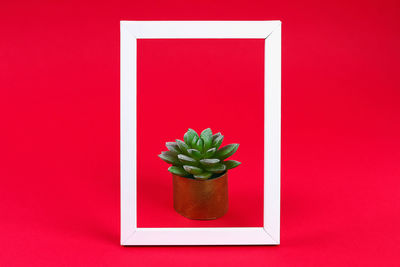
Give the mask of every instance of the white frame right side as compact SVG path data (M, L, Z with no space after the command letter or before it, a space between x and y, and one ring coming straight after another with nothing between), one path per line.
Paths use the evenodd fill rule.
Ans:
M276 245L280 243L280 176L281 112L281 21L121 21L121 156L121 245L268 245ZM145 39L147 38L155 39L178 38L242 38L265 38L264 115L264 221L263 227L184 228L137 228L136 199L136 105L137 39Z

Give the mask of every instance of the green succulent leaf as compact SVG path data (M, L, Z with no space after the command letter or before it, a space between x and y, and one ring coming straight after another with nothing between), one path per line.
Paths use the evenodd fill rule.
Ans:
M240 165L241 163L241 162L234 160L226 160L228 161L224 161L223 164L225 165L227 170L232 169Z
M220 132L217 133L212 136L212 140L214 143L214 141L217 137L222 136Z
M168 171L176 175L181 176L186 176L190 174L181 167L176 166L172 166L168 168Z
M212 146L216 148L217 150L220 147L224 138L224 136L222 135L217 136L214 140L213 138L213 141Z
M167 141L166 146L169 150L169 151L174 152L177 154L178 154L182 153L180 149L179 148L178 144L174 142L168 142Z
M185 171L191 174L196 175L203 173L203 170L200 168L195 166L185 165L183 167Z
M192 139L191 146L192 148L196 148L197 140L198 142L199 138L198 136L194 136L193 141Z
M206 167L205 166L205 170L206 170L213 173L221 173L225 171L226 170L226 166L225 165L221 163L218 163L212 166Z
M198 138L197 142L193 148L197 149L197 150L201 152L199 153L203 153L204 147L204 142L202 138Z
M202 154L196 149L188 149L187 151L190 157L195 158L193 159L200 160L202 158Z
M182 152L182 153L187 154L187 149L189 149L188 145L184 142L178 139L176 139L176 142L179 148Z
M208 150L207 150L205 154L204 153L204 158L210 158L215 154L216 150L216 148L212 148Z
M200 159L200 163L204 166L208 166L206 167L213 166L219 163L221 161L218 159L202 159L201 161Z
M165 151L158 155L161 159L170 164L178 165L182 165L178 159L175 153L174 153L170 151Z
M180 162L186 165L190 165L195 166L193 165L198 165L196 160L188 156L183 154L180 154L177 156Z
M223 160L233 155L237 150L239 146L239 144L230 144L226 146L225 146L220 149L215 153L215 157L220 159Z
M203 140L204 142L204 151L206 151L211 147L212 143L212 132L210 128L206 128L208 129L203 130L200 136Z
M192 142L196 135L197 138L198 136L198 135L194 130L189 128L187 132L185 133L184 138L184 142L189 146L191 146Z
M203 172L203 173L195 175L194 174L194 178L199 179L207 179L211 177L212 175L212 173L210 172Z

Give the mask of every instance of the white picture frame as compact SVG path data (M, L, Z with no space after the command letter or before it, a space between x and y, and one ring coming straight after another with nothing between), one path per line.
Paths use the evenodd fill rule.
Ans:
M125 246L164 245L278 245L280 241L280 170L281 118L281 21L120 21L120 28L121 48L120 55L121 79L120 83L121 89L120 95L121 173L121 234L120 243ZM193 38L220 38L261 38L265 39L264 114L264 204L263 227L172 228L137 228L136 169L136 126L137 54L137 39L151 39Z

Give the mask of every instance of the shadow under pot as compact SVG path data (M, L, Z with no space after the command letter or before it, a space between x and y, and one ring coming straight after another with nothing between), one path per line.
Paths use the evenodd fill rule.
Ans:
M216 219L224 215L228 210L228 187L227 172L216 178L202 180L198 179L187 178L172 174L173 178L173 195L174 209L183 216L190 219L203 220L211 220Z

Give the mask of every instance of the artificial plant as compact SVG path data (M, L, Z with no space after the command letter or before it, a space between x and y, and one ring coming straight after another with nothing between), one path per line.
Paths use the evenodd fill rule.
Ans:
M178 139L174 142L167 142L166 146L168 150L161 153L159 157L166 162L173 165L167 169L172 173L184 177L198 179L208 179L217 177L228 170L238 166L242 163L234 160L225 160L237 151L239 144L230 144L220 148L224 137L221 133L212 134L212 130L209 128L202 131L200 136L192 129L188 129L184 136L184 141Z

